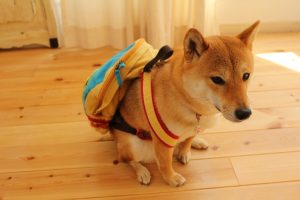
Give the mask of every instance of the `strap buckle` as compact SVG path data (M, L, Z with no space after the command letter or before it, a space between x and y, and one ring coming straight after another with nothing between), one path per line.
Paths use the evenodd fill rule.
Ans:
M172 56L173 52L173 51L169 46L165 45L166 46L161 47L159 51L155 57L145 65L144 70L144 72L150 72L151 70L154 66L154 65L158 64L158 66L163 65L163 64L168 58Z
M144 140L152 140L151 134L150 133L145 131L141 129L136 129L136 136L141 139Z

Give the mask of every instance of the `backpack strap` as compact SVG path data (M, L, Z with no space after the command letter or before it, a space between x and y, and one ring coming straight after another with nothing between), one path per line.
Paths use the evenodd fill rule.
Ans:
M159 51L155 57L149 62L145 65L144 70L144 72L150 72L151 70L154 66L156 64L159 62L162 62L166 60L170 57L172 56L173 52L173 51L168 45L164 45L166 46L161 47Z
M151 73L142 73L141 78L141 90L142 102L145 115L149 125L152 131L163 144L168 147L173 147L177 144L179 137L179 135L171 132L163 121L158 111L156 104L155 99L153 95L154 93L154 89L152 85L151 77Z
M151 140L152 138L150 133L146 131L141 129L137 129L128 124L121 114L119 110L117 110L113 118L110 122L109 126L116 129L130 134L135 135L141 139L144 140Z

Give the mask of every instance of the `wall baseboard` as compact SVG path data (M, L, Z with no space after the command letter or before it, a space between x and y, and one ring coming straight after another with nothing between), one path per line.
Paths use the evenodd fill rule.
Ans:
M293 22L261 22L260 32L268 33L275 32L300 32L300 21L295 21ZM228 34L229 35L234 35L240 32L246 28L251 25L250 23L248 24L220 24L219 29L220 27L220 33L224 35Z

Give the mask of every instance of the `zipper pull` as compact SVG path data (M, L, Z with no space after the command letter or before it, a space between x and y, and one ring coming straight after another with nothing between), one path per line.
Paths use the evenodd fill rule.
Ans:
M120 70L126 66L124 62L122 60L117 66L115 70L115 75L119 86L121 86L123 82L121 75L121 71Z

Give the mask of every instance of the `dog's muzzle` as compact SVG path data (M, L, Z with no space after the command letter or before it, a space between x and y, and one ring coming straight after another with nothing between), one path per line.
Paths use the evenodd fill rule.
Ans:
M240 108L235 110L235 114L236 118L240 120L244 120L248 118L249 118L252 113L252 111L248 108Z

